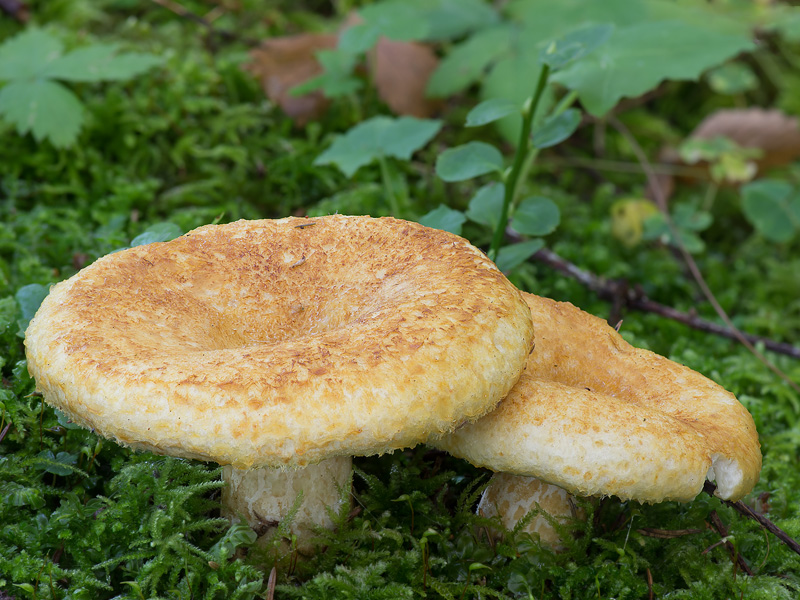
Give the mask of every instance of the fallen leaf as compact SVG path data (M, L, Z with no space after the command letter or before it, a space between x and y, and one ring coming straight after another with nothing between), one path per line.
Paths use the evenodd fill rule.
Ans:
M322 89L299 95L290 93L291 89L322 74L324 70L317 53L336 48L343 32L364 22L356 13L351 13L344 22L338 34L304 34L268 39L250 53L253 61L244 67L259 79L268 98L279 105L290 118L301 125L322 115L329 105ZM382 36L368 53L368 66L379 96L395 114L423 118L433 115L441 104L441 100L426 97L425 90L432 73L438 66L439 61L431 47L423 43L395 41Z
M380 37L375 47L370 53L370 66L374 82L380 97L395 114L427 118L434 114L441 105L441 101L426 97L425 91L430 77L438 66L439 61L431 47L422 43L395 41Z
M263 42L259 48L251 50L252 61L244 67L260 80L266 96L281 107L283 111L299 125L303 125L309 121L322 115L327 107L328 101L319 90L295 97L289 93L292 88L322 73L323 69L316 57L317 51L335 49L338 36L330 34L300 34L291 36L269 39Z
M724 171L723 183L738 184L754 179L769 169L787 164L800 157L800 119L791 117L776 109L747 108L743 109L726 109L715 112L702 121L688 137L685 144L689 144L693 141L727 139L746 152L738 154L721 155L716 166L713 162L701 161L698 176L705 170L709 178L720 180L719 172ZM659 155L659 162L677 165L692 165L696 163L684 156L674 148L664 148ZM674 188L673 176L659 175L659 183L668 199ZM657 198L656 194L649 188L646 197ZM728 176L738 172L742 175L737 178ZM748 148L757 151L747 155ZM741 159L746 159L741 165Z

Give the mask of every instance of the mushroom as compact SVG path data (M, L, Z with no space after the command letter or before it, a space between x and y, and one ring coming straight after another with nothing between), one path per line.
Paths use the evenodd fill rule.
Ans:
M493 476L478 509L488 516L500 512L508 528L536 505L536 496L529 494L531 486L557 503L554 515L560 518L574 514L568 493L580 496L614 496L651 503L667 500L690 501L702 490L706 479L716 482L716 496L736 501L755 487L761 467L760 445L752 417L733 395L699 373L646 350L634 348L602 320L571 305L523 293L531 309L537 340L521 379L492 413L432 442L437 447L502 475ZM557 535L545 519L536 519L528 532L537 532L537 525L546 528L540 536L558 547ZM557 492L530 478L539 478L548 486L557 486L567 491Z
M490 411L518 380L532 345L531 314L519 293L482 253L458 236L392 218L334 217L249 221L202 227L172 241L141 246L106 256L51 289L25 334L28 367L46 401L66 413L75 422L131 448L227 465L223 513L243 516L258 530L265 530L284 518L302 490L304 503L292 530L301 538L315 525L330 525L326 507L336 508L349 490L350 456L376 454L412 446Z

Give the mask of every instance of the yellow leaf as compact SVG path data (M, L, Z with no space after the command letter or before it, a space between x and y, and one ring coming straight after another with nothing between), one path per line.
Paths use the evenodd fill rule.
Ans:
M612 235L628 247L634 247L641 241L644 221L651 216L659 212L657 208L650 200L636 198L629 198L616 201L611 207Z

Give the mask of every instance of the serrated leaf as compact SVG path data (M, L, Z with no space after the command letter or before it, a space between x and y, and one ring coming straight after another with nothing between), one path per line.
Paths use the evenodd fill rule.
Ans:
M76 140L83 122L84 109L77 97L69 90L57 82L45 80L13 81L4 86L0 91L0 114L16 127L17 132L21 135L31 132L37 141L48 139L54 146L62 148L71 145Z
M509 100L498 98L493 98L480 103L467 114L465 126L470 127L481 126L493 122L511 114L518 113L522 114L519 105Z
M800 196L795 188L786 182L775 180L760 180L742 187L742 207L745 216L758 232L770 241L782 243L790 241L800 229Z
M52 61L41 71L40 76L59 80L86 82L111 81L127 80L148 70L161 63L162 59L156 55L138 52L118 53L118 44L95 44L90 46L77 49Z
M676 21L643 22L616 29L608 42L586 57L554 75L554 80L577 92L584 107L595 116L601 116L613 108L621 98L638 96L654 88L663 80L689 80L698 78L703 71L741 52L753 49L752 41L745 35L716 31L702 26Z
M449 208L441 203L437 208L431 211L419 219L419 223L425 226L450 232L460 236L463 223L467 220L463 212Z
M396 119L380 116L360 123L336 139L331 146L313 161L315 165L334 164L349 178L361 167L382 156L389 156L404 160L408 160L414 152L422 147L435 136L441 127L441 121L437 120L417 119L413 117L403 117Z
M554 146L569 138L576 130L581 122L581 114L578 109L570 108L557 115L551 117L545 120L541 127L537 128L532 135L532 145L537 148L542 149Z
M561 37L546 44L540 55L540 61L550 67L553 71L561 69L591 53L607 42L613 32L614 26L609 23L585 27L572 31Z
M0 80L14 80L34 77L52 61L59 57L64 49L61 41L39 28L32 27L5 41L0 47Z
M450 53L443 59L432 75L428 84L427 90L428 96L439 97L447 97L463 90L479 80L485 71L497 58L510 51L512 27L507 26L497 26L476 33L463 42L454 46Z
M472 221L489 227L494 229L499 221L505 190L505 186L501 183L493 182L480 188L470 201L466 216Z
M446 150L437 158L435 170L441 179L448 182L461 181L492 172L501 172L503 168L503 157L499 150L493 146L482 142L469 142L469 143Z
M546 235L553 232L560 223L560 211L557 205L550 199L536 196L523 199L514 213L511 223L511 227L518 232L525 235L536 236Z
M536 252L545 246L544 241L539 238L501 247L499 251L495 262L497 267L503 272L508 272L515 268L527 260Z

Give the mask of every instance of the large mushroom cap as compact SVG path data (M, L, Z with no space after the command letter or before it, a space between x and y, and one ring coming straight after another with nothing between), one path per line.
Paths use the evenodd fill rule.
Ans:
M757 481L761 466L759 443L752 417L733 395L700 374L650 351L634 348L602 320L567 304L525 293L536 329L536 345L521 379L493 413L436 441L434 445L484 468L513 474L538 477L578 495L610 495L647 502L692 500L702 489L706 478L717 482L716 496L736 500L751 490Z
M151 244L108 255L52 289L25 333L29 369L46 400L80 423L134 448L234 465L238 468L310 464L334 455L373 454L413 445L491 410L516 382L533 342L529 310L517 291L481 252L456 235L391 218L335 217L250 221L200 228L170 242Z

